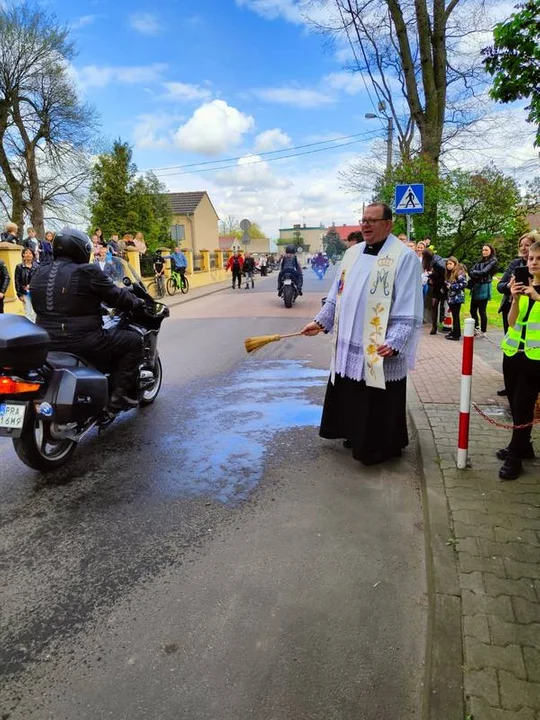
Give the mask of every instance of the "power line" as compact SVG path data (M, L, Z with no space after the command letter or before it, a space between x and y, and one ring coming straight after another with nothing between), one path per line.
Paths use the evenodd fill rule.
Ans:
M290 151L312 147L324 144L332 143L353 138L359 138L366 133L356 133L350 135L342 136L330 139L282 149L257 153L260 156L264 156L273 155ZM203 161L195 163L179 165L175 165L158 168L151 168L150 170L155 173L175 169L180 169L204 166L207 165L214 165L220 163L230 163L244 158L245 156L241 156L210 161Z
M287 155L283 155L279 157L263 158L251 161L249 165L279 160L306 155L317 153L336 148L344 147L352 145L362 141L375 134L379 134L377 130L365 133L364 137L345 143L336 144L326 147L299 153L294 153ZM217 171L240 167L236 162L232 164L216 167L197 169L179 171L168 173L164 173L159 177L164 177L188 174L208 172ZM242 159L246 157L244 156L237 159ZM181 167L191 167L189 166L178 166Z

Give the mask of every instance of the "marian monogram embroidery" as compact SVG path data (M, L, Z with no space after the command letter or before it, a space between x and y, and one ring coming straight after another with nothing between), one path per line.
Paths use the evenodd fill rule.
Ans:
M389 297L391 290L389 279L390 270L394 264L394 260L387 255L377 260L377 265L378 267L374 281L369 291L372 296L377 292L380 284L384 296Z

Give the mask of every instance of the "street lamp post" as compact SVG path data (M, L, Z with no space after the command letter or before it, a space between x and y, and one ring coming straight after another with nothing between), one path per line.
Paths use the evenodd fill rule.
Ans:
M386 169L386 173L389 177L392 167L392 156L393 134L393 117L380 116L373 113L366 113L364 118L371 119L383 119L387 121L387 135L386 139L387 147Z

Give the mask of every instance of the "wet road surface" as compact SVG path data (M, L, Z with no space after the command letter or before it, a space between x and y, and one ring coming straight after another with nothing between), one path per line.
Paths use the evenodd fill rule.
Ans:
M319 440L317 432L330 352L330 337L298 338L274 343L247 357L242 344L246 336L296 331L317 312L329 283L306 273L305 295L288 311L274 293L276 275L259 281L255 290L227 290L175 307L159 338L166 378L158 402L143 411L128 413L105 433L87 437L66 469L45 477L20 464L7 440L0 445L0 611L0 719L81 720L93 718L186 720L297 719L419 718L426 614L422 521L413 449L403 460L375 468L362 468L339 443Z

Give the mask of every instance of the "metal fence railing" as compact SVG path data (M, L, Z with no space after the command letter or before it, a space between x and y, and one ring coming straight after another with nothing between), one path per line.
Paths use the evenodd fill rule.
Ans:
M216 269L218 265L218 254L215 252L210 252L209 257L210 269Z

